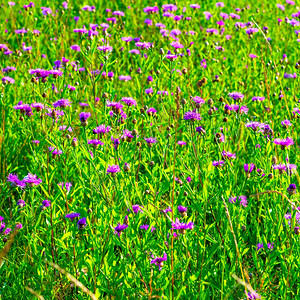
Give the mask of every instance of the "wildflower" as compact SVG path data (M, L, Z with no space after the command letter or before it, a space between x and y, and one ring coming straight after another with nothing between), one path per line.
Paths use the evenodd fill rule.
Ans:
M284 11L285 9L284 5L280 4L276 4L276 5L280 10Z
M81 51L80 46L76 45L73 45L69 47L71 48L69 49L79 52Z
M274 165L271 167L275 170L278 170L279 172L279 174L283 174L286 170L286 165L282 164L277 164L279 165Z
M12 84L16 81L12 78L7 76L5 77L4 77L1 79L3 84L8 84L8 83Z
M192 229L194 228L194 224L193 222L185 223L180 223L179 219L175 219L177 220L173 223L172 224L173 227L171 228L174 230L179 230L180 233L185 234L187 229Z
M255 168L255 164L251 163L249 164L244 164L244 169L246 173L251 173Z
M3 234L6 235L7 235L13 230L10 228L6 228L6 229Z
M247 299L252 299L250 300L255 299L261 299L261 297L256 291L250 292L247 293L246 289L245 292Z
M255 130L255 132L260 128L261 128L263 124L262 124L259 122L252 121L247 123L244 125L248 128L252 128L254 132Z
M40 207L41 210L45 210L46 208L51 206L51 202L50 201L46 199L47 200L43 200L42 203L42 205Z
M26 187L26 183L22 180L19 180L17 175L12 173L8 175L7 179L8 183L9 181L12 187L20 187L21 189Z
M225 151L222 152L222 156L224 159L228 159L228 160L232 159L236 159L236 154L234 153L232 153Z
M82 112L79 114L80 122L81 120L81 125L85 127L86 126L88 125L87 119L90 117L91 117L91 113L87 112Z
M185 143L187 142L182 141L178 141L177 144L182 147L187 144Z
M221 161L213 161L212 164L213 166L218 167L223 167L225 165L225 161L219 160Z
M149 108L147 111L147 114L150 116L154 115L155 117L155 115L157 111L157 110L153 108Z
M86 222L86 218L81 218L77 223L78 230L79 229L84 229L85 226L86 228L87 223Z
M136 100L135 100L131 97L124 97L120 100L123 102L128 106L136 106L137 104Z
M252 98L252 101L261 101L265 100L265 97L255 96Z
M187 207L185 207L181 205L179 205L178 208L179 213L184 217L188 216L187 215Z
M157 143L157 139L154 137L150 137L148 138L144 138L144 139L146 142L148 146L148 147L152 147L152 143L153 144Z
M196 132L198 132L200 134L204 135L206 133L204 128L201 126L197 127L196 128Z
M120 81L122 81L126 82L132 79L131 76L127 75L120 75L119 78Z
M80 215L80 213L72 212L74 213L66 214L65 218L70 219L72 221L79 217Z
M111 174L114 178L116 174L117 173L121 171L119 166L117 165L108 165L107 170L107 174Z
M231 92L233 93L229 93L228 96L234 100L239 100L241 101L244 97L244 95L238 92Z
M281 124L284 128L289 128L287 127L292 126L292 124L289 120L285 119L287 120L282 121Z
M61 182L57 184L59 185L57 186L60 186L63 191L64 189L65 188L68 193L70 192L72 185L72 183L70 182Z
M25 205L26 204L24 200L20 199L19 199L17 203L17 205L19 208L23 208ZM1 218L0 220L1 222Z
M111 127L109 126L103 125L101 125L99 126L94 129L93 128L93 133L95 134L99 134L105 136L106 132L107 134L111 129Z
M164 251L164 253L163 257L158 257L153 259L153 260L149 263L154 264L159 267L159 270L161 270L164 264L164 263L162 262L167 261L167 255Z
M247 207L248 203L247 198L246 196L240 196L238 197L239 201L239 204L245 207ZM228 201L231 203L236 203L237 197L230 197Z
M295 184L290 184L288 188L287 189L288 193L291 195L296 193L297 191L296 190L297 188Z
M68 106L71 106L72 101L71 103L68 99L61 99L53 103L53 107L56 108L58 107L65 108Z
M23 228L23 225L19 222L17 222L15 226L15 229L19 230Z
M52 155L54 158L56 155L60 155L64 152L61 150L57 149L54 147L50 146L49 148L48 146L49 151Z
M185 113L183 119L186 120L192 120L190 121L200 120L202 119L199 113L198 113L194 111L189 111Z
M282 150L283 150L294 144L294 142L292 138L289 137L285 139L281 139L277 138L273 141L276 145L280 145Z
M34 175L30 173L28 173L28 175L23 178L23 182L25 182L29 187L38 186L41 182L42 184L42 180L38 178L37 179L37 175Z
M216 5L216 7L224 7L225 6L223 2L218 2L214 5Z
M167 59L171 61L172 62L178 58L178 56L176 55L168 54L164 57Z
M115 234L117 234L120 238L121 233L129 226L126 224L119 224L113 229L115 230Z

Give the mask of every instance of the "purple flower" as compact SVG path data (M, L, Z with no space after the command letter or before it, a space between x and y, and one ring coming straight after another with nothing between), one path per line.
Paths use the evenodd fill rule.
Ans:
M288 127L293 125L292 124L289 120L285 119L287 120L282 121L281 124L283 127L288 128Z
M181 205L179 205L178 208L179 213L181 214L185 214L186 216L187 209L188 208Z
M228 160L232 159L236 159L236 154L234 153L229 152L225 151L222 152L222 156L224 159L228 159Z
M285 6L281 4L276 4L276 5L280 10L284 11L285 10Z
M255 164L251 163L249 164L244 164L244 171L248 174L250 174L255 168Z
M103 145L105 144L101 141L97 139L92 139L94 140L88 140L88 144L92 145L96 150L99 146L99 145Z
M166 261L167 261L167 255L164 251L164 253L163 257L158 257L153 259L153 260L149 263L154 264L159 267L159 270L161 270L163 266L163 262Z
M128 106L136 106L137 104L136 100L135 100L131 97L124 97L120 100L123 102Z
M80 46L76 45L73 45L69 47L71 48L69 49L79 52L81 51Z
M2 78L2 82L3 84L7 84L8 83L12 84L16 81L12 78L7 76Z
M241 205L245 207L247 207L248 203L247 198L246 196L239 196L238 199L240 200L239 203ZM237 197L230 197L228 201L231 203L236 203Z
M197 127L196 128L196 132L197 132L204 135L206 133L204 128L201 126Z
M277 164L279 165L274 165L271 167L275 170L278 170L280 174L283 174L286 170L286 165L282 164Z
M292 138L289 137L285 139L276 138L273 142L277 145L280 145L283 150L288 147L294 144L294 142Z
M297 76L297 74L295 73L291 74L285 73L284 76L284 78L288 79L291 78L296 78Z
M26 204L24 200L20 199L19 199L17 203L17 205L19 208L23 208L25 205Z
M91 118L91 113L87 112L81 112L79 115L80 120L83 126L86 126L87 124L87 120L90 116Z
M259 129L263 127L261 126L265 125L259 122L252 121L247 123L244 125L248 128L252 128L254 132L255 130L255 132Z
M12 187L20 187L22 189L26 187L26 183L23 181L19 180L17 175L12 173L8 175L7 180L9 182L10 182Z
M120 238L121 233L129 226L126 224L119 224L113 229L115 230L115 234L117 234Z
M78 230L79 229L84 229L85 226L86 228L87 223L86 222L86 218L84 218L80 219L77 223Z
M47 200L43 200L42 202L42 206L45 208L50 207L51 206L51 202L50 201L46 199Z
M221 160L219 161L213 161L212 164L214 167L223 167L223 166L225 163L226 162Z
M115 174L121 171L119 166L117 165L108 165L107 170L107 174L111 173L113 177L114 175L115 177Z
M3 234L6 235L7 235L13 230L10 228L6 228L6 229Z
M53 107L56 108L58 107L65 108L68 106L71 106L72 101L71 103L68 99L61 99L53 103Z
M187 142L182 141L178 141L177 144L182 147L187 144L185 143Z
M68 193L70 192L72 185L72 183L70 182L60 182L59 184L58 182L58 187L59 185L62 189L63 191L64 189L65 188Z
M154 144L157 143L157 139L154 137L150 137L148 138L144 138L144 139L148 145Z
M288 193L291 195L296 193L296 188L297 190L296 184L290 184L288 188L287 189Z
M67 218L71 220L72 221L80 216L80 213L72 212L74 213L66 214L65 218Z
M192 229L194 228L194 224L193 222L185 223L180 223L179 219L175 219L177 220L173 223L172 224L172 229L174 230L178 230L181 232L179 233L185 234L186 230L188 229Z
M42 180L38 178L37 179L37 175L34 175L30 173L28 173L28 175L23 178L23 181L30 187L36 186L40 184L41 182L42 184Z
M224 7L225 6L223 2L218 2L214 5L216 5L216 7Z
M131 76L127 75L120 75L119 78L120 81L124 81L124 82L128 81L132 79Z
M261 299L261 297L256 291L250 292L247 293L246 289L245 292L247 299L251 299L249 300L256 299Z
M111 127L109 126L103 125L101 125L99 126L94 129L93 128L93 133L96 134L100 134L105 136L105 134L109 132L111 129Z
M50 146L49 148L48 146L49 151L53 156L60 155L64 152L63 151L55 148L55 147Z
M255 96L252 98L252 101L261 101L265 100L265 97Z
M186 120L192 120L190 121L200 120L202 119L199 113L198 113L194 111L189 111L185 113L183 119Z
M229 93L228 96L234 100L240 100L244 98L244 95L238 92L231 92L233 93Z

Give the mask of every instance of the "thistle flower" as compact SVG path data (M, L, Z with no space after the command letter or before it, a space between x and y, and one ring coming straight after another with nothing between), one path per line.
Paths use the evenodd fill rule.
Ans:
M285 119L287 120L282 121L281 124L284 128L289 128L287 127L292 126L292 124L289 120Z
M235 100L239 100L241 101L245 96L242 94L238 92L231 92L233 93L229 93L228 96L234 100L237 101Z
M92 145L94 149L98 149L99 145L103 145L105 144L101 141L97 139L92 139L94 140L88 140L88 144Z
M283 150L294 144L294 142L292 138L289 137L285 139L276 138L273 142L277 145L280 145L282 150Z
M71 189L72 185L72 183L70 182L62 182L58 183L58 186L61 187L62 190L66 189L67 193L69 193Z
M225 165L225 161L219 160L221 161L213 161L212 164L213 166L218 167L223 167Z
M178 208L179 213L183 216L185 216L183 217L187 216L187 207L185 207L181 205L179 205Z
M126 224L119 224L113 229L115 230L115 234L117 234L120 238L121 233L129 226Z
M151 145L157 143L157 139L154 137L150 137L148 138L144 138L144 139L146 142L148 146L149 147L153 146Z
M34 175L30 173L28 173L28 175L23 178L23 182L24 182L30 187L37 186L42 183L42 180L38 178L37 179L37 175Z
M17 175L12 173L8 175L7 179L8 183L9 181L12 187L20 187L22 189L26 187L26 183L22 180L19 180Z
M81 120L81 125L85 127L86 126L88 125L87 119L90 117L91 117L91 113L87 112L82 112L79 114L80 122Z
M255 164L251 163L249 164L244 164L244 170L246 174L250 174L255 168Z
M86 218L84 218L80 219L77 223L78 230L79 229L85 229L83 228L87 226L86 219Z
M198 113L194 111L189 111L185 113L183 119L185 120L189 120L193 121L200 120L202 119L199 113Z
M103 125L101 125L99 126L94 129L93 128L93 133L96 134L100 134L104 136L105 136L105 134L109 132L111 129L111 127L109 126Z
M288 188L287 189L288 193L291 195L296 193L297 191L296 192L297 189L296 184L290 184Z
M163 257L158 257L153 259L153 261L152 259L150 263L153 264L154 264L159 267L159 270L161 270L164 264L164 263L162 262L167 261L167 253L166 255L165 251Z
M246 196L240 196L238 197L239 203L239 204L245 207L247 207L248 203L247 198ZM236 203L237 197L230 197L228 201L231 203Z
M70 219L72 221L79 217L80 215L80 213L72 212L74 213L67 214L66 213L65 218Z
M176 220L173 224L172 222L172 229L175 230L179 230L180 233L185 234L187 229L192 229L194 228L194 224L193 222L185 223L180 223L179 219L176 218Z
M26 204L24 200L20 199L19 199L17 203L17 205L19 208L23 208ZM1 222L1 217L0 220Z
M229 152L225 151L222 152L222 157L225 159L231 160L232 159L236 159L236 154L234 153Z
M119 166L117 165L108 165L107 170L107 174L110 174L114 177L117 175L115 174L121 171Z
M135 100L131 97L124 97L120 100L123 102L128 106L136 106L137 104L136 100Z

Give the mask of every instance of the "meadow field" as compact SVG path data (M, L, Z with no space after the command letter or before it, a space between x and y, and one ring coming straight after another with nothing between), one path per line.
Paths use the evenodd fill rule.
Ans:
M34 2L0 2L0 299L291 299L300 299L299 240L300 225L299 184L299 128L300 8L291 0L235 0L190 2L181 0L171 3L140 0L90 1L54 1L39 0Z

